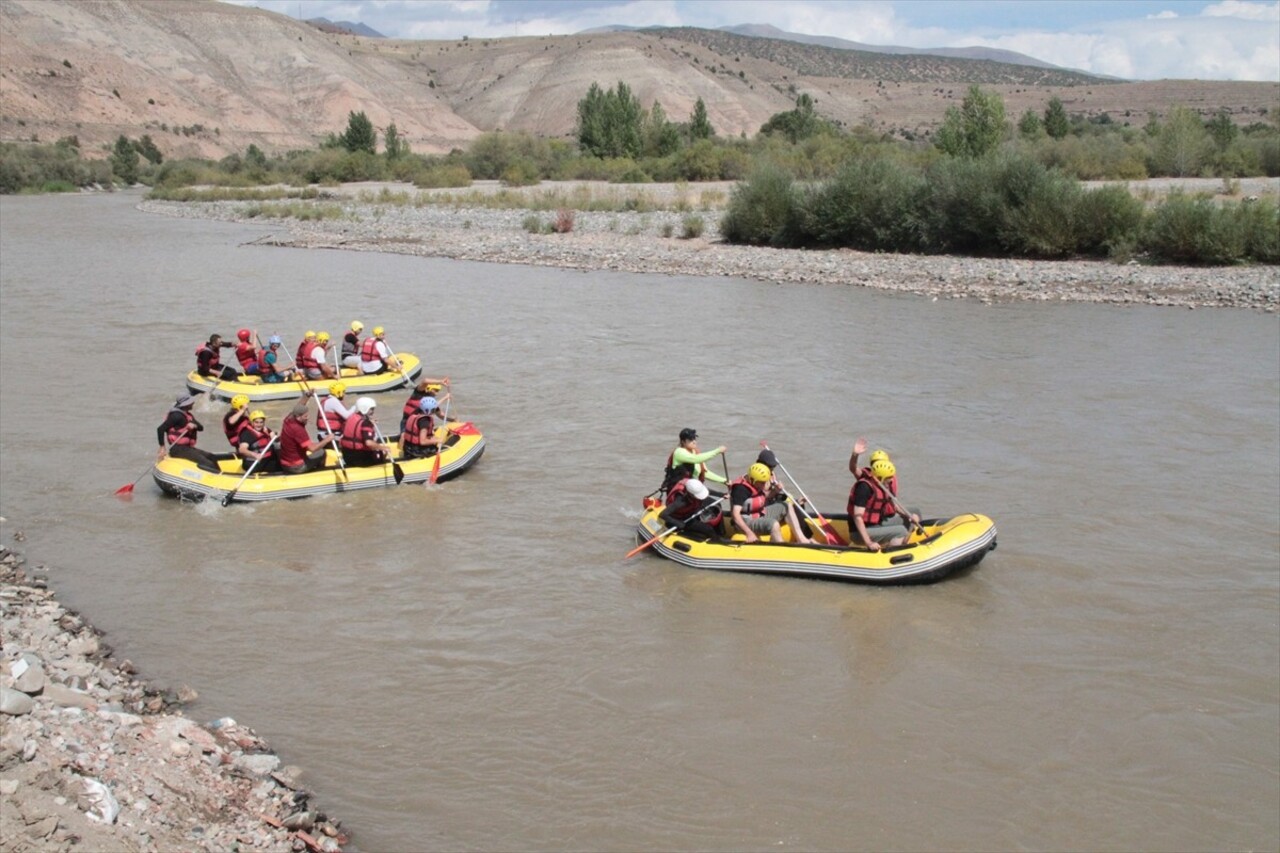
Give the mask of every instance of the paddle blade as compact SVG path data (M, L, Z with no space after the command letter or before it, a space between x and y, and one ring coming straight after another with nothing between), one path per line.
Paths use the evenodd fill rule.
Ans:
M113 492L115 496L124 497L132 496L134 489L134 483L129 483Z
M440 453L437 447L437 452L434 458L432 468L429 479L429 484L437 484L440 470Z
M401 466L397 462L392 465L394 481L398 486L403 480L405 475Z
M656 542L659 537L654 537L641 545L633 549L624 556L624 559L628 559L643 550L647 548L655 542Z
M473 422L468 421L450 427L450 431L457 435L477 435L481 432L474 426Z

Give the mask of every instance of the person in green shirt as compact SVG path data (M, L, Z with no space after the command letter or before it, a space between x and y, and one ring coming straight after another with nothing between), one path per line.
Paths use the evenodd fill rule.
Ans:
M726 453L727 448L722 445L711 451L700 453L698 449L698 435L694 428L684 428L679 434L679 444L668 458L663 484L660 489L664 494L677 483L687 478L724 484L728 482L726 478L708 469L705 463L716 456ZM724 492L713 492L718 495Z

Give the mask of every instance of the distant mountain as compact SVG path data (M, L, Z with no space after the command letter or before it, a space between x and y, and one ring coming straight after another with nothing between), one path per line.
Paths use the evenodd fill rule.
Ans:
M1047 69L1057 69L1061 67L1012 51L983 47L962 47L916 48L901 46L873 45L832 37L809 35L784 31L768 24L745 24L717 28L724 31L746 36L779 39L840 49L855 50L877 53L917 55L932 55L963 59L986 60Z
M168 161L195 156L219 158L254 145L270 153L310 147L345 129L351 112L364 112L381 135L392 122L415 153L442 153L465 147L485 131L524 132L549 139L573 139L578 102L591 87L625 82L646 110L658 101L672 121L685 121L701 100L719 137L751 137L773 116L793 108L799 95L810 95L823 118L860 132L926 140L975 83L1003 97L1008 117L1043 111L1050 97L1058 97L1071 115L1100 116L1135 127L1181 103L1208 117L1225 109L1241 124L1268 116L1280 99L1280 83L1208 81L1120 83L1072 71L981 59L881 53L706 29L662 28L561 36L417 40L383 38L358 24L314 24L252 7L207 0L0 0L0 141L47 142L74 135L84 151L102 156L121 136L149 136Z
M308 18L306 22L324 31L364 36L372 38L386 38L386 36L362 23L343 21L334 22L322 17Z

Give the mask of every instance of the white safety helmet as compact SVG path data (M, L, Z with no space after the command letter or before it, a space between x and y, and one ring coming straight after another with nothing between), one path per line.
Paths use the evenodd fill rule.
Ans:
M692 496L699 501L704 500L708 497L709 491L706 485L702 481L691 478L686 481L686 491Z
M367 415L376 408L376 402L370 397L365 396L358 399L356 403L356 407L358 412L363 415Z

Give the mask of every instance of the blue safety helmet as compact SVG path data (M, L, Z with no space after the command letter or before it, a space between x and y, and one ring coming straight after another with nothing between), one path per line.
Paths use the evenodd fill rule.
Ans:
M430 413L436 410L439 405L438 401L433 397L425 397L420 400L419 406L422 412L426 413Z
M277 335L271 335L268 340L269 345L283 345L283 341L281 337Z

